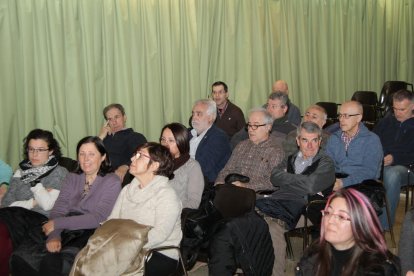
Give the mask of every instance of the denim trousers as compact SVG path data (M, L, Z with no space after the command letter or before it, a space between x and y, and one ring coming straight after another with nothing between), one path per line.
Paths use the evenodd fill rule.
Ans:
M390 221L392 226L394 224L396 211L399 203L401 187L408 185L408 167L400 165L396 165L394 166L385 166L383 174L383 181L387 196L390 213ZM389 227L385 208L384 207L383 212L379 218L382 226L384 230L389 230ZM414 182L414 175L411 171L410 176L410 183L413 184Z

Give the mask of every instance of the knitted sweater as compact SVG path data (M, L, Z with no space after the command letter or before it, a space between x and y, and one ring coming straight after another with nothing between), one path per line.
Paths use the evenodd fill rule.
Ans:
M120 180L114 173L108 174L103 177L98 175L95 179L88 194L83 199L82 196L86 179L85 174L81 174L69 173L54 206L50 214L50 219L53 219L55 229L48 237L48 239L60 237L60 233L65 229L71 230L86 229L93 229L98 227L100 223L106 220L113 207L121 188ZM72 212L80 213L83 215L70 216L66 216Z
M188 208L197 209L199 206L204 188L204 178L199 164L195 159L190 158L187 162L180 167L174 171L174 178L169 181L169 182L172 187L176 192L178 196L181 200L183 208Z
M163 176L156 176L145 188L140 188L140 181L135 177L132 182L124 187L120 194L112 211L108 219L113 219L117 218L134 220L138 223L152 227L148 234L148 241L144 248L151 248L172 245L177 246L180 244L182 236L180 215L182 207L180 200L173 188L169 185L168 178ZM159 252L171 258L178 259L178 253L174 250L166 250Z
M8 190L1 203L3 207L9 206L13 203L19 201L24 201L29 200L34 198L34 193L31 189L31 185L23 183L20 179L22 170L18 169L13 176L10 181L10 185ZM40 180L42 184L45 189L52 188L50 189L60 190L66 176L68 172L65 168L58 166L49 174ZM46 211L38 205L37 205L30 210L38 212L46 216L49 216L49 211Z

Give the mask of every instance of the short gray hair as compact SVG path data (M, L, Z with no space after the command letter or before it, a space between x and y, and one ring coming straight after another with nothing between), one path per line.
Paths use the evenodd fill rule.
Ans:
M308 133L317 133L319 138L323 137L322 136L322 130L316 123L312 122L302 122L297 128L297 137L300 137L301 131L303 130Z
M267 125L269 124L272 125L273 123L273 119L271 115L265 108L261 107L257 107L255 108L251 108L253 109L249 110L249 118L252 113L258 112L262 113L264 118L264 122L263 123Z
M195 102L193 106L200 104L207 106L206 114L207 112L207 114L212 116L213 117L213 121L215 121L217 114L217 106L215 102L215 101L208 99L200 99Z
M289 99L287 94L279 91L275 92L272 92L268 97L268 99L273 100L278 100L280 101L282 106L287 106Z

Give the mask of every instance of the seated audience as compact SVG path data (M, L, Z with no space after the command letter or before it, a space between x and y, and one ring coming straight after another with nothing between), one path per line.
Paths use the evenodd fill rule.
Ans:
M228 86L223 82L219 81L212 84L212 93L211 91L212 99L216 102L217 108L217 116L214 124L221 129L227 133L230 138L245 126L245 119L242 110L228 99L229 94L228 91Z
M287 134L296 129L296 126L289 121L286 115L288 108L287 104L289 100L287 94L280 92L273 92L269 95L267 103L266 109L271 115L273 120L272 129L272 136L276 137L280 143L285 139ZM235 148L238 143L248 138L248 134L247 129L244 128L241 130L232 137L231 142L232 147Z
M382 147L379 137L374 133L368 130L361 122L363 111L362 105L356 101L349 101L342 104L340 107L338 116L341 129L331 135L326 146L326 152L333 160L335 164L335 170L337 174L334 190L360 183L364 180L371 179L379 179L381 170L383 155Z
M284 236L285 232L295 227L305 206L310 195L321 194L322 199L324 195L329 194L335 181L335 173L333 161L320 149L322 134L321 128L316 124L312 122L303 122L297 129L297 136L296 140L300 150L285 159L283 163L273 169L271 176L271 181L274 186L280 188L267 197L257 199L256 206L264 215L266 222L268 223L276 258L273 268L273 275L284 275L285 263L286 244Z
M270 174L273 167L279 165L284 158L283 150L274 137L270 135L272 123L272 116L263 108L251 109L249 116L248 124L247 124L249 139L243 141L238 144L234 150L228 162L218 176L215 184L224 184L226 176L233 173L241 174L250 178L250 182L246 184L239 182L234 184L258 191L263 190L272 190L274 189L270 181Z
M301 120L301 114L300 109L289 100L288 101L287 105L288 105L287 117L289 121L293 124L297 126L300 124ZM287 95L289 94L289 90L287 82L283 80L278 80L273 83L272 88L272 92L281 92L286 94Z
M110 174L111 169L106 150L100 138L96 137L85 137L79 141L76 149L79 165L78 173L69 173L54 206L50 213L48 220L38 226L31 229L28 236L13 253L10 263L13 275L65 275L69 273L71 266L76 255L86 243L89 237L101 222L105 221L110 214L121 188L119 177L114 174Z
M323 129L324 125L326 124L327 116L325 109L323 107L316 105L311 105L306 111L302 120L302 122L313 122L319 126L322 130L322 134L321 149L325 149L327 141L330 135L331 134ZM285 152L285 156L289 156L297 151L298 147L296 139L297 135L297 130L292 130L287 136L285 141L283 141L283 148Z
M199 206L204 188L204 178L199 163L191 157L190 159L189 150L190 149L189 142L189 134L186 127L179 123L171 123L164 126L161 132L160 143L164 146L168 148L173 157L174 167L174 178L169 181L170 184L176 192L182 203L183 208L188 208L197 209Z
M8 165L2 160L0 158L0 203L1 205L1 201L4 195L7 191L9 185L10 179L12 175L12 168Z
M400 90L393 94L393 106L394 114L381 119L375 127L374 131L380 138L384 152L384 158L383 181L386 191L390 209L391 221L393 225L395 218L395 214L399 203L401 186L407 185L408 173L407 166L414 163L414 96L412 92L405 90ZM388 223L385 212L379 217L384 229L389 229ZM414 175L411 171L411 176L414 180Z
M13 250L17 248L25 238L29 230L47 220L47 217L57 198L63 182L68 172L66 169L59 166L58 161L61 156L60 146L52 133L46 130L38 129L34 129L25 137L23 145L24 160L20 162L19 167L13 176L10 180L10 186L2 201L0 212L0 276L9 275L9 259Z
M382 275L387 276L396 275L400 275L400 267L398 258L393 255L388 249L376 214L368 199L361 193L351 188L347 189L340 189L330 196L325 208L322 212L323 216L321 228L321 235L320 240L312 244L305 252L296 269L296 275L340 275L344 276L353 275Z
M138 146L147 142L146 138L140 133L134 132L133 128L126 128L125 126L127 118L124 108L121 104L114 103L107 106L103 109L103 115L106 121L104 125L100 131L99 136L103 141L111 163L111 166L124 184L129 183L130 178L123 180L128 171L130 162L130 158Z
M411 208L406 214L402 225L400 238L398 250L400 261L401 259L401 265L402 275L410 276L414 275L414 208Z
M105 263L101 261L99 265L93 267L93 275L139 275L139 265L135 262L139 253L138 250L133 250L129 244L138 242L130 236L141 225L149 226L148 240L143 249L174 245L179 246L182 236L180 215L182 207L180 200L168 181L173 172L173 159L167 148L156 143L147 143L142 145L131 159L130 173L135 177L132 182L123 188L108 219L100 228L112 228L107 230L121 236L121 243L115 242L113 235L108 236L107 241L105 236L93 236L85 249L93 245L94 240L98 239L100 244L96 250L81 253L86 259L94 261L96 255L112 261ZM177 250L154 251L147 265L146 275L162 276L169 275L177 267L178 259ZM76 272L92 269L90 263L77 260L72 271ZM110 225L113 218L118 222L115 226ZM122 257L118 257L118 252L123 252ZM125 240L128 248L123 246ZM131 226L128 228L123 226L125 225ZM123 231L125 227L128 231Z
M205 99L196 101L192 110L192 120L191 124L193 128L190 133L190 157L198 161L201 167L204 177L206 177L209 182L214 183L218 174L225 165L231 154L231 150L228 137L226 133L213 124L216 118L217 112L216 104L214 101Z

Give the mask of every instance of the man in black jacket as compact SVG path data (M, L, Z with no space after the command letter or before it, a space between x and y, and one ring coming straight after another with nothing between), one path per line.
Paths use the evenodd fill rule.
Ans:
M318 125L312 122L304 122L298 127L296 140L299 147L299 151L289 157L279 166L274 168L272 172L271 179L272 184L279 189L267 197L257 199L256 206L265 216L266 223L268 223L276 258L273 268L273 275L284 275L286 243L284 237L285 232L295 227L308 200L308 196L318 194L323 197L325 193L332 189L335 179L335 170L333 161L322 151L319 151L322 137L322 130Z

